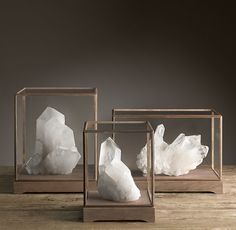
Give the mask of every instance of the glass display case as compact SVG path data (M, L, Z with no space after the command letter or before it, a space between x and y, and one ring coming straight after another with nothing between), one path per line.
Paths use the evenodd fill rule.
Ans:
M64 88L25 88L16 93L15 98L15 172L14 193L37 192L83 192L83 129L85 120L97 120L97 88Z
M131 122L93 121L89 121L85 123L84 132L84 198L83 219L85 222L98 221L124 220L153 222L155 220L154 197L153 151L153 130L148 122ZM145 146L146 152L146 169L145 174L141 173L136 164L136 157L138 152ZM96 183L92 183L95 179Z
M113 109L113 121L149 121L155 131L154 144L154 151L155 161L154 165L155 183L155 192L208 192L223 193L222 172L222 115L212 109Z

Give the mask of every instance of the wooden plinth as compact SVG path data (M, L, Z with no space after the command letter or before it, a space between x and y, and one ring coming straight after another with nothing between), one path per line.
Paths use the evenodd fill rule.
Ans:
M83 191L83 181L14 181L14 193L18 194L27 193L49 193L68 192L74 192Z
M211 192L219 194L223 193L223 183L222 181L212 168L208 166L202 166L198 168L189 172L188 174L180 176L176 176L158 175L155 176L155 192ZM134 175L135 181L138 186L142 188L146 188L146 181L140 176L140 172L135 172Z
M24 193L67 193L72 192L70 193L79 192L83 192L83 166L78 164L71 174L65 175L29 175L25 172L17 175L17 181L16 178L13 184L14 192L15 193L19 194ZM94 176L94 167L90 166L92 167L89 167L89 178L93 178ZM92 180L90 186L95 187L95 182L96 181Z
M155 209L152 205L151 200L147 191L148 190L141 190L141 196L138 201L126 202L117 202L108 200L104 200L99 194L97 190L93 191L89 191L87 197L86 207L83 208L83 222L108 221L136 221L155 222Z
M213 169L209 167L205 166L202 166L198 168L189 172L188 174L180 176L175 177L171 176L159 175L155 177L155 191L158 192L204 192L223 193L223 184L219 177Z
M31 193L74 193L83 192L83 181L14 181L13 184L14 193L16 194ZM94 181L89 181L91 188L96 187L96 182Z
M156 180L155 185L155 191L158 192L212 192L218 194L224 193L223 192L223 185L222 181L218 180L219 181L180 181L182 180L174 181L160 181Z
M155 208L153 207L101 207L103 208L97 207L84 207L83 210L83 221L86 222L107 221L140 221L151 222L155 222Z

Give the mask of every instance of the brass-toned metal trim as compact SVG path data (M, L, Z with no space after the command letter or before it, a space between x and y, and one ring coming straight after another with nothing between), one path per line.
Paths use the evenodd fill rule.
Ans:
M84 184L83 182L84 188L84 206L86 206L87 196L87 183L88 185L87 179L88 175L87 174L88 167L87 169L87 158L86 154L87 150L87 134L86 136L85 132L83 132L83 174Z
M181 119L189 119L194 118L192 119L211 118L219 118L222 116L220 115L216 115L212 114L206 115L200 114L202 115L197 115L177 114L169 114L171 115L162 114L142 115L133 114L131 115L122 115L118 114L120 115L114 115L114 117L119 116L119 118L126 119L134 118L135 119L140 119L144 118L148 119L165 118L171 118L176 119L180 118Z
M97 120L99 121L86 121L89 123L96 124L100 123L98 124L115 124L113 123L118 124L145 124L148 122L146 121L103 121Z
M17 91L17 95L37 96L52 95L68 96L89 95L94 96L92 95L97 95L97 88L81 87L27 87L25 88L24 88L18 92Z
M154 132L153 128L148 120L147 122L146 120L147 127L150 127L148 128Z
M85 129L84 130L85 133L128 133L132 132L141 133L151 133L153 130L152 126L149 123L149 126L147 121L87 121L86 124L87 124ZM146 128L138 130L132 129L132 128L124 130L117 130L113 129L115 124L135 124L142 124L146 125ZM105 129L105 128L97 130L95 129L90 128L91 125L95 126L100 124L101 125L112 125L112 129Z
M111 130L86 130L85 133L102 133L106 134L117 133L135 133L133 132L138 133L149 133L147 132L151 133L153 131L140 130L134 131L136 130L115 130L117 131Z
M87 129L88 123L86 120L84 123L84 127L83 131Z
M217 115L222 115L213 108L211 109L213 113Z
M14 99L14 168L15 180L18 180L17 167L17 151L16 153L17 149L16 147L17 143L17 97L15 94Z
M219 171L220 175L220 178L222 178L222 172L223 156L222 152L223 150L223 118L221 115L220 120L220 141L219 143L220 147L219 145L220 155L220 173Z
M211 119L211 161L212 169L214 169L215 157L214 155L215 151L215 119L213 116Z
M169 109L161 108L163 109L152 108L148 109L140 108L126 109L114 108L113 107L112 112L113 117L117 116L116 113L117 112L168 112L209 112L209 114L193 114L195 115L189 114L165 114L139 115L136 114L135 116L153 116L153 118L172 118L170 117L179 118L209 118L213 116L217 118L220 118L221 114L214 109L213 108L209 108L199 109L200 108L192 109L183 108L181 109ZM130 115L124 115L120 114L118 115L119 117L124 116L132 116L132 114Z
M219 179L220 181L221 177L220 174L213 168L212 169L213 171Z
M112 109L116 112L117 111L142 111L140 112L145 111L143 112L148 111L152 111L156 112L155 111L163 112L167 111L165 112L197 112L195 111L202 112L210 112L213 110L211 109L186 109L188 108L180 109L169 109L161 108L163 109L149 108L151 109L138 108L134 109L136 108L130 109L128 108L124 109L114 108Z
M98 152L98 147L97 142L98 144L98 138L96 133L94 137L95 138L94 153L95 154L94 158L96 167L95 170L95 178L96 182L98 178L98 169L97 165L98 159L97 160ZM98 96L96 91L96 94L94 98L95 110L95 121L99 120L98 119L97 115L98 105ZM97 129L97 125L95 125L95 129Z
M26 153L26 99L25 94L22 98L23 103L22 107L23 111L23 125L22 129L23 133L23 162L26 162L26 156L27 158Z
M154 167L154 159L155 161L154 156L154 130L152 130L151 137L151 146L152 150L151 148L152 165L151 169L152 183L152 205L154 206L155 186L155 182Z

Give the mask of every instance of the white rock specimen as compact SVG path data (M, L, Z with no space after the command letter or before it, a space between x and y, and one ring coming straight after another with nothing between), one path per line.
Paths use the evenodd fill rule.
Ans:
M119 202L126 202L138 200L141 196L140 191L137 187L132 177L131 172L127 166L121 161L121 151L114 141L109 137L101 145L100 152L99 167L98 191L102 198Z
M77 149L75 145L74 134L71 128L65 125L65 116L61 113L51 107L47 107L37 120L36 125L36 132L35 153L31 156L30 160L26 164L26 169L29 174L70 174L77 164L81 156Z
M76 166L80 158L80 156L76 147L70 149L63 147L57 147L57 148L48 154L45 158L43 164L44 162L44 171L49 174L68 174L72 173L72 171Z
M154 174L163 174L173 176L178 176L186 174L191 170L195 169L199 165L201 164L203 160L207 155L209 148L208 146L201 145L201 135L186 136L182 132L169 146L163 139L165 128L162 123L161 125L157 126L154 136ZM147 144L141 151L137 158L137 166L144 174L147 173Z
M42 143L45 138L45 126L47 122L51 119L54 121L56 121L61 124L64 125L65 123L65 116L61 113L55 109L50 107L47 107L44 111L38 118L36 122L36 140L40 140Z

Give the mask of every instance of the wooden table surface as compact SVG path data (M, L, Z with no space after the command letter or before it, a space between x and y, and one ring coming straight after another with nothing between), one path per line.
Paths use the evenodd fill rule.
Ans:
M159 228L176 229L208 229L213 228L236 229L236 166L225 166L223 169L224 194L198 193L157 193L155 202L156 212L156 223L132 222L108 222L82 223L82 216L83 194L24 194L18 195L12 194L13 167L0 167L0 230L11 229L17 230L20 229L29 230L46 229L67 229L71 230L76 229L141 229L146 228L155 229Z

